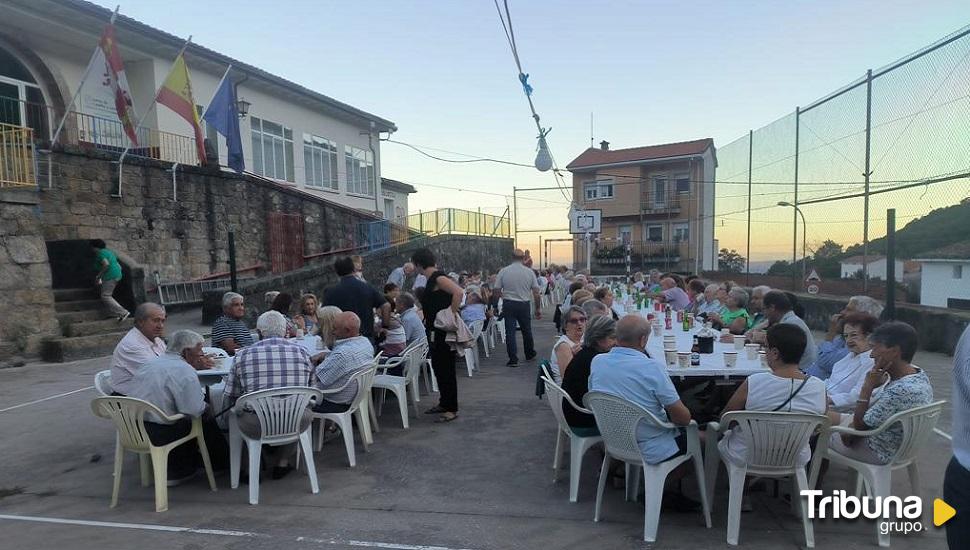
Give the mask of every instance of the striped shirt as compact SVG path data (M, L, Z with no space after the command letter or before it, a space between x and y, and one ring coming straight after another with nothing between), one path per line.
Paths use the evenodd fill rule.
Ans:
M211 336L211 340L214 346L221 347L221 342L230 338L232 338L239 347L243 347L252 345L253 341L250 330L242 320L238 319L233 319L223 314L213 323Z
M336 340L333 350L316 369L314 379L314 387L323 390L327 390L339 388L349 380L353 373L366 367L373 362L374 354L374 348L368 338L361 336ZM357 392L357 384L351 384L340 392L325 395L325 400L335 403L347 404L352 401Z
M232 406L240 396L260 390L292 386L308 386L313 369L310 358L306 350L298 344L282 338L273 337L263 340L237 352L226 383L226 392L224 396L224 407Z
M964 332L960 339L954 354L954 375L953 392L951 403L953 410L953 431L952 436L953 454L960 464L966 469L970 469L970 326Z

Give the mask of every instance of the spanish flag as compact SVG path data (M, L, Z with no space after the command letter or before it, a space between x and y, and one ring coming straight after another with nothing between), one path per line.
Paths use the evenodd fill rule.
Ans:
M156 99L158 103L167 106L184 119L192 126L195 135L197 152L200 163L204 163L206 159L203 134L193 98L189 73L184 58L184 54L180 53L176 59L165 81L159 90Z

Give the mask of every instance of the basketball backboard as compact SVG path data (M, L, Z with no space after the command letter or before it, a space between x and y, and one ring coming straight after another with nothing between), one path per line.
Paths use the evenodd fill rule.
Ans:
M597 234L601 232L602 216L602 211L598 209L590 209L586 210L574 210L570 212L570 233L575 234Z

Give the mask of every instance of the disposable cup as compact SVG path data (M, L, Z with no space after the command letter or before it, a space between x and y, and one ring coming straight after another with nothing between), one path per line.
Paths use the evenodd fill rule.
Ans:
M677 363L679 368L685 368L685 369L690 367L690 362L691 352L677 352Z
M760 346L757 344L746 344L744 347L747 360L752 361L758 359L758 353Z
M665 360L668 367L677 365L677 361L678 353L676 349L665 349L664 352L665 356Z
M741 335L737 335L733 338L735 350L740 351L745 348L746 342L745 336Z
M738 352L734 350L727 350L723 352L725 367L730 368L735 367L737 362Z
M758 352L760 365L764 368L769 368L769 367L766 356L766 352L764 351L760 351Z

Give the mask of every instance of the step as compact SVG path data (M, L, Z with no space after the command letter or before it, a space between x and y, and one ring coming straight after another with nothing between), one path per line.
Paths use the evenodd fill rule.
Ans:
M124 330L119 332L73 337L64 337L45 340L42 345L41 354L44 360L50 362L64 362L90 358L103 357L111 355L115 347L124 335Z
M71 337L87 336L122 331L126 331L133 327L133 319L129 318L119 324L115 318L101 320L81 322L68 324L63 327L64 336Z
M83 300L61 301L55 301L55 312L71 312L91 310L100 311L102 310L102 302L98 299L87 299Z
M53 289L55 302L68 301L84 300L97 298L98 295L94 288L74 288L70 289Z
M100 310L86 310L84 311L62 312L56 314L56 317L62 327L70 324L91 321L105 320L105 313Z

